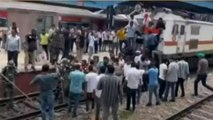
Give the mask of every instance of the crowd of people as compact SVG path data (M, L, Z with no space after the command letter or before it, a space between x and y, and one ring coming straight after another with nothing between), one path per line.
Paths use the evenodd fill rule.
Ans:
M108 52L115 53L117 56L119 52L129 51L125 48L131 48L135 51L142 48L146 48L150 53L157 48L159 42L161 32L153 35L152 28L161 29L165 29L165 26L161 17L155 27L151 21L149 24L142 32L134 27L134 22L130 21L128 26L114 29L110 29L94 30L86 28L80 27L76 27L62 26L59 22L59 25L57 26L53 24L49 30L44 30L40 33L33 28L30 33L26 35L24 40L21 40L19 33L21 32L14 21L11 26L9 32L5 35L4 42L4 48L8 54L8 61L12 59L15 63L16 67L18 66L18 56L23 47L25 54L25 69L27 72L30 63L32 70L35 70L35 65L36 61L48 60L51 64L55 65L58 61L60 59L59 56L62 52L62 58L69 58L70 54L74 54L73 53L75 45L76 47L77 56L78 60L82 60L83 53L88 53L90 60L94 53L104 52ZM38 57L43 56L40 58Z
M183 58L173 59L165 59L161 62L159 66L156 66L156 62L152 59L144 58L143 54L138 51L133 61L128 57L124 60L122 53L115 57L112 53L109 59L107 56L103 58L103 62L95 58L95 57L88 62L86 60L82 60L80 64L76 57L71 61L65 60L60 64L66 64L65 67L69 69L65 75L64 79L60 79L63 72L52 73L48 73L49 66L45 64L42 68L43 73L37 76L32 80L31 84L37 84L40 86L42 115L45 116L46 112L48 112L49 117L53 119L54 117L54 100L55 102L54 96L59 96L54 93L55 88L54 84L62 83L65 87L60 90L64 90L67 94L61 95L68 98L67 102L69 103L68 109L68 113L72 113L72 117L77 117L79 105L82 99L86 99L86 111L90 111L95 109L95 116L96 120L99 120L101 111L102 111L102 120L108 120L110 113L110 109L114 120L119 120L118 109L120 104L123 104L123 98L126 98L126 110L130 111L134 111L141 103L142 93L147 91L149 96L146 104L148 107L153 105L153 99L152 97L154 93L156 103L154 104L159 105L163 102L167 102L169 100L174 103L177 96L178 98L179 88L181 88L181 97L185 96L184 82L187 80L190 74L189 70L189 66L187 62ZM194 83L194 95L197 96L198 94L198 84L201 80L204 86L209 89L213 91L212 87L206 84L207 77L208 71L208 62L205 57L205 55L200 53L198 56L200 59L198 64L197 77ZM47 107L52 109L51 110L45 111ZM169 94L171 94L171 98L170 100Z
M100 111L103 111L102 118L103 120L107 120L111 111L114 120L119 120L118 111L119 105L123 103L124 94L126 99L126 110L130 111L130 110L134 111L141 102L142 93L147 91L149 96L147 106L152 106L153 104L152 96L155 96L156 105L160 105L162 102L166 102L170 98L168 94L171 94L170 102L175 102L175 100L178 95L179 87L181 88L181 97L185 96L184 82L188 79L190 73L188 64L184 58L180 56L177 58L163 59L160 64L151 55L152 51L155 50L160 40L161 31L166 28L161 17L155 27L161 30L154 36L150 30L153 26L152 22L149 23L149 30L146 29L146 40L137 39L137 37L142 35L133 27L133 22L129 22L129 24L125 29L124 27L116 30L90 30L82 28L73 28L63 27L60 23L57 28L54 24L48 31L43 30L39 36L34 28L31 33L26 36L23 44L20 38L18 29L15 23L11 26L11 31L7 36L5 47L8 53L8 65L3 69L2 74L12 82L15 82L16 68L18 65L18 55L21 51L22 45L24 46L25 58L25 70L28 70L28 65L32 64L31 68L35 71L36 53L39 49L37 44L41 45L46 56L46 60L49 60L51 64L57 66L57 71L54 73L49 73L49 64L42 65L42 73L38 75L31 81L30 85L40 85L40 101L42 117L43 120L46 118L46 113L48 113L49 118L52 120L55 118L54 111L55 100L68 103L68 113L71 112L73 117L77 117L77 112L79 104L82 99L86 99L86 111L90 111L95 108L95 116L96 120L100 120ZM208 62L204 54L199 53L198 56L200 60L198 64L197 77L194 84L194 95L198 95L198 84L201 80L205 87L213 91L212 87L206 84L208 69ZM11 83L5 82L9 90L5 92L5 97L10 97L11 101L10 107L13 107L13 87ZM99 61L99 57L93 55L95 53L106 51L108 50L110 54L110 57L104 57L102 61ZM76 57L70 54L74 51L74 45L75 44L77 53ZM83 59L84 52L89 54L88 60ZM60 53L63 54L59 64L58 62Z

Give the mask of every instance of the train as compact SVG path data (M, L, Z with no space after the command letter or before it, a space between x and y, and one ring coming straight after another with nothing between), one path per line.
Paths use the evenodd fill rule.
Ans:
M162 18L164 22L165 26L165 28L160 36L160 40L159 44L157 48L152 54L157 57L160 62L163 58L176 58L181 56L187 60L191 69L195 69L197 66L198 59L195 55L199 52L201 52L205 53L206 57L209 61L209 65L213 65L213 23L208 21L195 20L186 18L180 15L174 13L170 11L160 11L156 12L153 16L150 12L144 13L143 11L138 14L134 15L133 20L135 26L140 27L141 27L141 24L144 24L144 18L145 14L148 14L150 18L146 20L150 20L156 25L159 18ZM152 30L155 31L159 31L157 30Z
M209 58L209 62L212 63L213 51L213 23L204 21L185 19L183 17L170 13L169 14L163 13L157 13L154 19L159 19L160 17L164 19L166 28L161 36L162 40L158 46L157 50L161 52L160 54L164 56L174 56L180 55L183 57L188 58L188 63L189 61L190 68L194 68L197 63L198 59L197 61L196 53L201 52L205 53L207 58Z

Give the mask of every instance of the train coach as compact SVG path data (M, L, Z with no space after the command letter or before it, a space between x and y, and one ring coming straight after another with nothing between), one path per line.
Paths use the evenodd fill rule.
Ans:
M161 59L165 57L177 57L180 55L185 58L186 58L189 63L190 68L192 68L192 69L197 67L198 58L196 57L196 53L201 52L205 53L211 65L213 64L213 23L204 21L193 20L189 19L185 19L181 16L176 15L171 13L165 13L161 12L163 13L157 13L154 17L154 21L156 21L160 18L164 18L163 19L165 23L165 29L161 35L161 41L158 46L157 51L153 51L155 52L153 53L157 55L159 59Z

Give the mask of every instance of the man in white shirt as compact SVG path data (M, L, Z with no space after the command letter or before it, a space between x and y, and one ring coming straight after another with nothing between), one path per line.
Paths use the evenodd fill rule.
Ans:
M94 49L95 37L93 32L91 32L88 37L89 37L89 43L88 48L89 60L91 60L91 58L94 52Z
M19 35L17 35L17 31L14 29L13 28L10 35L8 35L5 45L5 50L7 51L8 57L8 62L11 60L13 60L15 64L16 68L18 65L18 57L19 53L21 50L21 40Z
M126 110L130 110L130 104L132 100L132 102L133 111L135 110L136 98L136 93L138 89L141 79L140 73L137 68L137 66L134 62L131 64L131 68L128 70L127 75L126 82L127 80L127 103Z
M127 47L131 47L134 48L135 46L136 41L135 40L135 28L133 26L133 21L131 21L129 25L130 26L127 26L126 30L127 28L127 43L128 41Z
M160 85L159 92L159 98L162 99L163 98L164 90L165 92L166 82L166 78L167 68L168 70L167 65L168 61L165 59L163 59L162 62L159 67L159 81Z
M178 80L176 86L175 95L177 98L178 94L178 90L180 86L181 90L182 93L181 96L182 97L186 96L185 95L184 85L184 81L187 80L190 73L189 71L189 67L188 62L187 62L183 59L179 59L181 60L177 62L179 67L178 76Z
M111 33L113 37L112 49L113 53L114 51L116 55L118 55L119 43L118 39L114 30L113 29Z
M95 116L95 120L99 120L100 116L100 112L101 102L100 104L101 100L100 102L101 93L102 91L97 89L98 82L99 82L101 78L105 76L106 69L103 65L101 68L100 66L100 73L97 77L97 81L96 84L97 82L96 87L95 93L96 99L95 98L96 105Z
M94 52L97 53L98 51L98 45L99 37L97 31L93 31L94 33L94 39L95 37L94 41L95 39L94 44Z
M176 83L178 80L178 72L179 68L177 62L173 60L171 60L170 65L169 63L166 79L166 84L165 95L163 101L167 101L168 93L169 95L169 91L171 88L171 95L172 99L169 101L174 102L175 102L175 87Z
M134 62L139 65L141 58L142 55L140 51L138 49L136 52L136 55L134 59Z
M106 51L107 41L108 37L107 39L107 33L105 29L102 33L102 39L103 43L102 47L102 51Z
M125 61L127 62L125 63L123 68L124 74L125 79L127 79L127 72L131 69L131 65L129 61Z
M86 104L86 108L87 112L89 109L89 105L91 101L92 103L92 109L94 109L95 103L93 95L96 89L97 85L97 77L98 77L97 73L94 72L93 67L94 66L89 66L89 72L86 76L85 78L86 80L86 91L87 97Z
M112 51L113 49L113 42L115 35L115 33L111 30L110 29L107 33L108 37L108 43L109 51Z

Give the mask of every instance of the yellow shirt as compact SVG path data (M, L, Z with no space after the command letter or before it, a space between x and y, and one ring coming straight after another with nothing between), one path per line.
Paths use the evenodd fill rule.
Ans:
M49 35L46 33L45 35L41 34L40 36L41 40L40 44L43 45L47 45L48 43L48 39Z
M126 39L126 36L125 29L121 29L117 31L117 36L120 41L122 41Z

